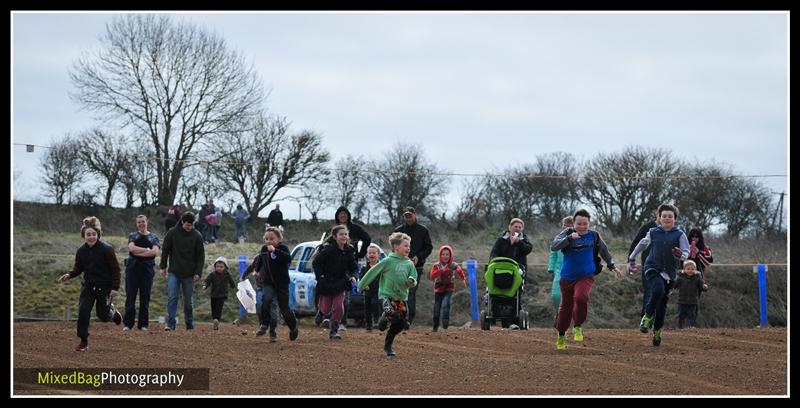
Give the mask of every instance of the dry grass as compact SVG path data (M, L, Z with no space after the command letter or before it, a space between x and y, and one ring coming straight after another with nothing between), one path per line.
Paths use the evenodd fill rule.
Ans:
M70 267L75 250L83 243L78 233L81 218L96 214L104 224L105 238L116 247L121 261L126 255L127 233L136 229L133 222L139 210L100 209L90 213L85 209L40 204L14 203L14 317L62 317L66 308L76 315L79 281L64 287L55 283L55 278ZM750 265L757 263L787 263L787 240L731 240L708 238L717 264L747 264L747 266L713 266L708 275L712 289L702 295L698 323L702 327L751 327L759 323L757 278ZM627 276L618 280L605 270L598 278L593 289L588 326L614 328L633 327L638 322L642 296L639 276ZM546 273L549 242L558 231L555 227L528 226L527 231L535 248L529 258L529 282L523 300L534 327L551 327L554 317L550 294L551 283ZM439 223L430 226L435 253L427 260L434 263L439 245L446 243L454 246L457 261L474 258L480 262L477 275L480 296L483 290L483 267L491 248L502 228L462 233ZM208 266L220 255L227 257L233 269L238 272L237 255L255 256L260 247L263 221L253 220L249 226L248 243L243 246L232 244L233 221L225 219L220 232L223 242L205 247ZM768 300L770 325L786 325L787 281L787 267L772 265L768 273ZM308 241L317 239L330 226L330 222L290 221L286 227L286 240ZM432 312L433 293L431 281L423 276L418 290L417 323L421 325L429 324ZM451 323L460 325L470 320L470 294L459 285L452 300ZM166 290L165 280L157 276L152 290L151 313L152 318L165 314ZM630 237L619 238L603 234L617 263L622 265L630 243ZM391 225L367 225L366 229L378 244L388 250L388 237L393 229ZM196 318L200 320L210 319L209 300L199 291L195 291ZM232 294L226 304L223 320L230 321L238 315L237 303ZM677 325L677 305L673 298L668 309L668 325ZM152 230L163 237L162 215L156 215ZM121 306L124 302L124 294L116 303Z

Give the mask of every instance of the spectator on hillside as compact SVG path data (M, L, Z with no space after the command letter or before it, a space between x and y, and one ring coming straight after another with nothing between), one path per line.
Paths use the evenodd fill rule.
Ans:
M129 256L125 261L125 288L126 292L125 313L123 319L124 331L133 329L136 314L135 303L138 292L140 300L138 318L138 330L148 330L149 322L149 302L155 271L155 258L158 254L160 246L160 240L158 236L148 230L148 218L144 215L139 215L136 219L137 231L129 234L128 239Z
M426 259L431 253L433 249L430 234L427 228L418 224L416 210L412 207L406 207L403 212L404 223L394 229L394 232L400 232L408 235L411 239L411 249L408 256L415 265L417 276L424 276L424 268ZM407 305L408 307L408 315L407 322L410 327L415 317L416 295L418 280L415 285L409 289Z
M221 227L221 222L223 217L223 213L221 207L215 207L214 217L211 222L212 228L212 236L213 242L218 243L219 241L219 231Z
M181 215L181 204L176 203L170 207L168 211L167 215L165 219L165 233L170 229L176 225L180 219Z
M76 252L74 265L71 272L59 276L58 281L63 284L83 273L83 280L80 293L77 326L77 335L81 340L74 350L78 352L86 352L88 348L89 326L91 310L95 306L97 318L104 323L113 320L118 326L122 321L122 317L111 302L112 298L117 296L120 283L120 269L113 246L106 242L100 240L102 232L100 221L95 217L88 217L83 220L83 225L80 232L85 242Z
M249 212L245 209L239 204L233 214L235 222L235 237L236 241L244 240L246 237L246 221L250 216Z
M280 204L276 204L274 209L270 211L268 215L267 222L267 226L272 226L276 227L283 232L284 227L283 226L283 215L280 209Z

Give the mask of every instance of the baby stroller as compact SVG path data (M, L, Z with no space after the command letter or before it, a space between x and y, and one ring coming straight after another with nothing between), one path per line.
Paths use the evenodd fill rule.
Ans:
M488 302L485 309L481 313L480 317L482 330L489 330L493 322L500 321L504 328L512 324L518 325L520 329L527 330L529 325L528 312L522 309L521 296L523 284L523 278L521 270L517 262L510 258L496 257L490 261L485 276L488 293Z

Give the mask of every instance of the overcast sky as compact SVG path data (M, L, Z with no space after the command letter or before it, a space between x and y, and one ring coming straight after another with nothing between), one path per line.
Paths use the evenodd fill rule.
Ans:
M350 153L380 156L398 142L418 144L439 167L458 173L476 173L531 162L537 154L566 151L587 159L597 152L618 152L631 145L670 149L680 158L726 162L743 174L788 174L788 58L786 13L692 13L375 13L175 14L220 34L254 66L269 90L268 111L288 117L294 130L309 129L322 133L324 144L336 159ZM46 145L68 132L80 132L94 125L90 112L80 111L67 95L73 88L67 73L82 51L95 49L113 14L61 13L16 14L12 16L13 119L11 143ZM42 197L38 166L43 149L27 154L24 146L12 146L13 166L22 176L14 184L16 198L30 200ZM787 191L787 178L766 178L763 182L776 192ZM282 207L287 218L297 217L297 204L286 201Z

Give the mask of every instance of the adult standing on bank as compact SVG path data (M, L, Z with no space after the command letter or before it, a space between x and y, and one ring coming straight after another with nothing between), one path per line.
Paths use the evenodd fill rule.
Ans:
M275 208L268 214L267 222L268 226L278 227L282 232L283 228L283 215L280 209L280 204L276 204Z

